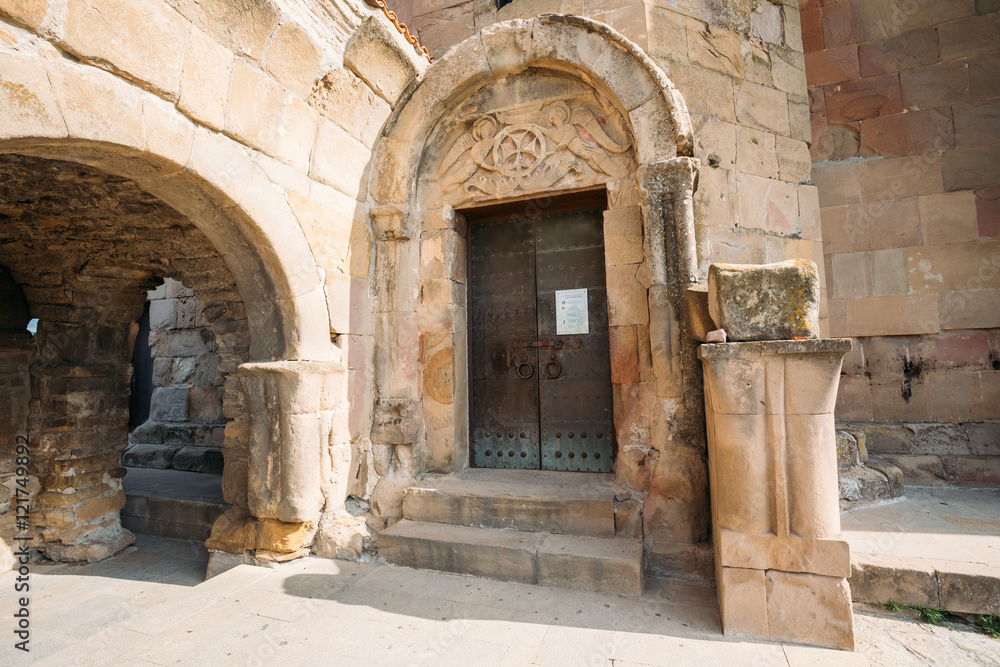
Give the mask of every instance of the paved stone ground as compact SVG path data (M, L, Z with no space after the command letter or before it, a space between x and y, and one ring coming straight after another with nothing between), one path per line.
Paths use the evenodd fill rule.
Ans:
M940 561L944 560L981 564L1000 569L1000 489L979 489L944 487L906 487L906 500L878 507L842 513L842 529L852 551Z
M406 665L458 665L462 667L544 665L635 667L641 665L803 666L808 665L1000 665L1000 643L978 634L930 626L880 612L856 614L859 651L852 653L722 638L713 588L680 581L651 581L642 597L636 598L496 582L366 563L304 558L275 571L243 565L199 585L207 557L200 544L139 535L137 546L114 558L87 567L36 563L31 572L31 655L13 650L14 572L0 577L0 638L0 664L81 665Z

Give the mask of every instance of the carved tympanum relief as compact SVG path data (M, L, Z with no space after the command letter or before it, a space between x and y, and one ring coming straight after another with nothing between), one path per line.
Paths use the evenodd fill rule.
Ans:
M443 193L474 199L492 198L514 194L626 178L631 170L630 141L618 122L595 104L582 101L556 101L548 103L537 103L480 114L470 114L459 120L465 130L444 154L439 169L440 186Z

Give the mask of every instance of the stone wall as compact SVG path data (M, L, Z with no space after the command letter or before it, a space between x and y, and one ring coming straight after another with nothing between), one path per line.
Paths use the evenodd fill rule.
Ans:
M222 447L225 435L225 420L222 410L222 391L224 379L219 367L218 345L206 318L205 309L192 290L168 277L162 285L148 293L150 316L149 346L153 360L153 391L148 420L134 429L129 438L130 445L123 459L125 466L178 469L196 472L222 474Z
M855 350L844 363L837 417L868 433L868 449L894 461L912 483L1000 484L1000 312L1000 87L996 73L1000 63L1000 7L995 2L975 1L898 3L880 0L811 0L800 2L811 110L813 179L819 188L829 300L830 335L856 337Z

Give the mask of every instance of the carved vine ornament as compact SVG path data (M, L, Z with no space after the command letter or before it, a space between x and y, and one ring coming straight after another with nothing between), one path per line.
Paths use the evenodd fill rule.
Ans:
M546 106L498 111L480 116L471 122L471 126L444 155L439 172L441 189L445 193L460 189L465 195L476 199L500 197L522 191L534 191L550 188L575 176L590 176L592 180L620 180L630 175L630 141L621 142L613 138L605 127L611 122L606 114L593 112L584 105L572 106L559 100Z

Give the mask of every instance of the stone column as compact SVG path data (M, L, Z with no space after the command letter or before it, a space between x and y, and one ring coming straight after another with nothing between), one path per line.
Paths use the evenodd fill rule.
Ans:
M698 355L704 367L710 483L718 592L724 633L854 650L851 598L847 579L851 572L849 548L840 535L834 408L843 354L851 349L850 339L822 339L713 344L701 345Z
M346 407L348 399L348 371L341 363L314 361L280 361L242 364L238 371L250 418L248 499L250 514L259 519L274 519L288 523L316 522L323 506L321 456L323 448L328 446L335 411Z

